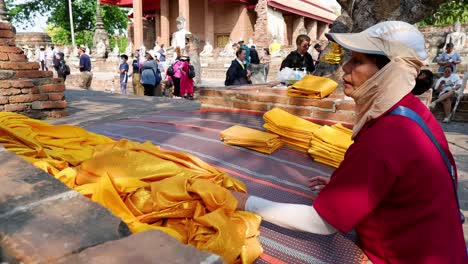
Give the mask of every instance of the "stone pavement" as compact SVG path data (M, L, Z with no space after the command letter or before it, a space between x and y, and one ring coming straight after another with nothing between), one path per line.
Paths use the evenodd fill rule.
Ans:
M69 104L68 110L70 115L66 117L58 119L49 119L50 122L56 124L69 124L83 126L94 123L107 122L125 119L136 118L149 113L162 110L183 111L192 111L197 110L201 107L197 100L173 99L166 97L142 97L130 95L126 96L120 94L78 89L67 89L64 96Z

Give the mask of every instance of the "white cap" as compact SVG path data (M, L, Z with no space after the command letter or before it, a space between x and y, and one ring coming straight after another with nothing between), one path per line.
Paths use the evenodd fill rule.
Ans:
M155 52L152 50L147 51L145 52L147 53L154 59L156 59L157 58Z
M359 33L327 33L326 36L331 40L336 42L343 47L352 51L367 54L371 54L384 55L391 59L395 57L410 58L414 58L423 61L428 57L425 48L425 42L424 37L420 31L414 26L405 22L399 21L385 21L377 24Z

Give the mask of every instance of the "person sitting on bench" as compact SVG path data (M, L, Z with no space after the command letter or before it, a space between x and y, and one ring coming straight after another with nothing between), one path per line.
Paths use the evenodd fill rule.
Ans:
M444 76L437 80L435 87L435 91L439 93L439 98L431 103L430 108L433 109L439 102L442 103L443 108L445 116L443 120L444 124L450 122L452 107L452 99L456 93L456 92L461 86L461 79L456 73L452 73L452 69L451 65L444 68Z

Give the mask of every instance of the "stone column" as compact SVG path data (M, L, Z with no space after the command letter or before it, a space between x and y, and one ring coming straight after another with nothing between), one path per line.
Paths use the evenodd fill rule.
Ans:
M268 16L267 12L268 8L268 1L266 0L259 0L255 8L255 12L257 13L257 19L254 28L254 33L253 40L258 46L263 47L269 47L272 41L272 37L270 33L269 35L268 28Z
M6 10L6 6L4 0L0 0L0 21L9 22Z
M143 44L143 9L142 0L134 0L133 3L133 17L134 23L133 21L134 27L134 45L136 48L140 48Z
M216 47L216 43L214 43L214 12L212 7L208 0L204 0L205 20L205 42L208 41L214 46L212 47Z
M161 17L159 12L155 12L155 16L154 20L155 26L155 39L160 45L161 43Z
M189 6L189 0L179 0L179 16L181 16L185 18L186 20L186 24L185 29L190 32L190 23Z
M311 39L312 41L316 41L317 39L317 21L315 20L311 20L308 24L306 28L307 30L307 34Z
M170 46L170 29L169 18L170 14L169 9L169 0L161 0L160 15L161 35L161 43L165 44L167 48L168 47Z
M320 22L319 20L317 30L317 40L325 40L327 39L324 34L327 33L328 24L324 22Z
M293 45L297 44L296 43L296 40L299 35L307 34L307 31L305 27L304 17L302 16L296 16L293 21L292 38Z

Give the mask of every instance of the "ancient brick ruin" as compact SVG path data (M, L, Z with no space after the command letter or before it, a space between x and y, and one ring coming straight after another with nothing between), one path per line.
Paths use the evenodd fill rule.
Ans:
M254 111L265 112L277 107L296 115L321 123L334 122L339 122L347 124L352 124L354 120L354 109L355 105L353 100L346 100L342 92L336 91L324 99L314 99L291 97L287 96L287 88L283 87L274 87L275 83L271 83L264 85L260 85L232 87L201 88L200 93L200 100L203 109L216 108L222 108L242 110L250 110Z
M67 104L64 97L65 86L62 78L53 78L53 73L50 71L39 71L39 62L29 62L24 54L22 49L16 46L15 37L12 26L7 22L0 22L0 111L16 112L36 118L62 117L68 115L66 110Z

